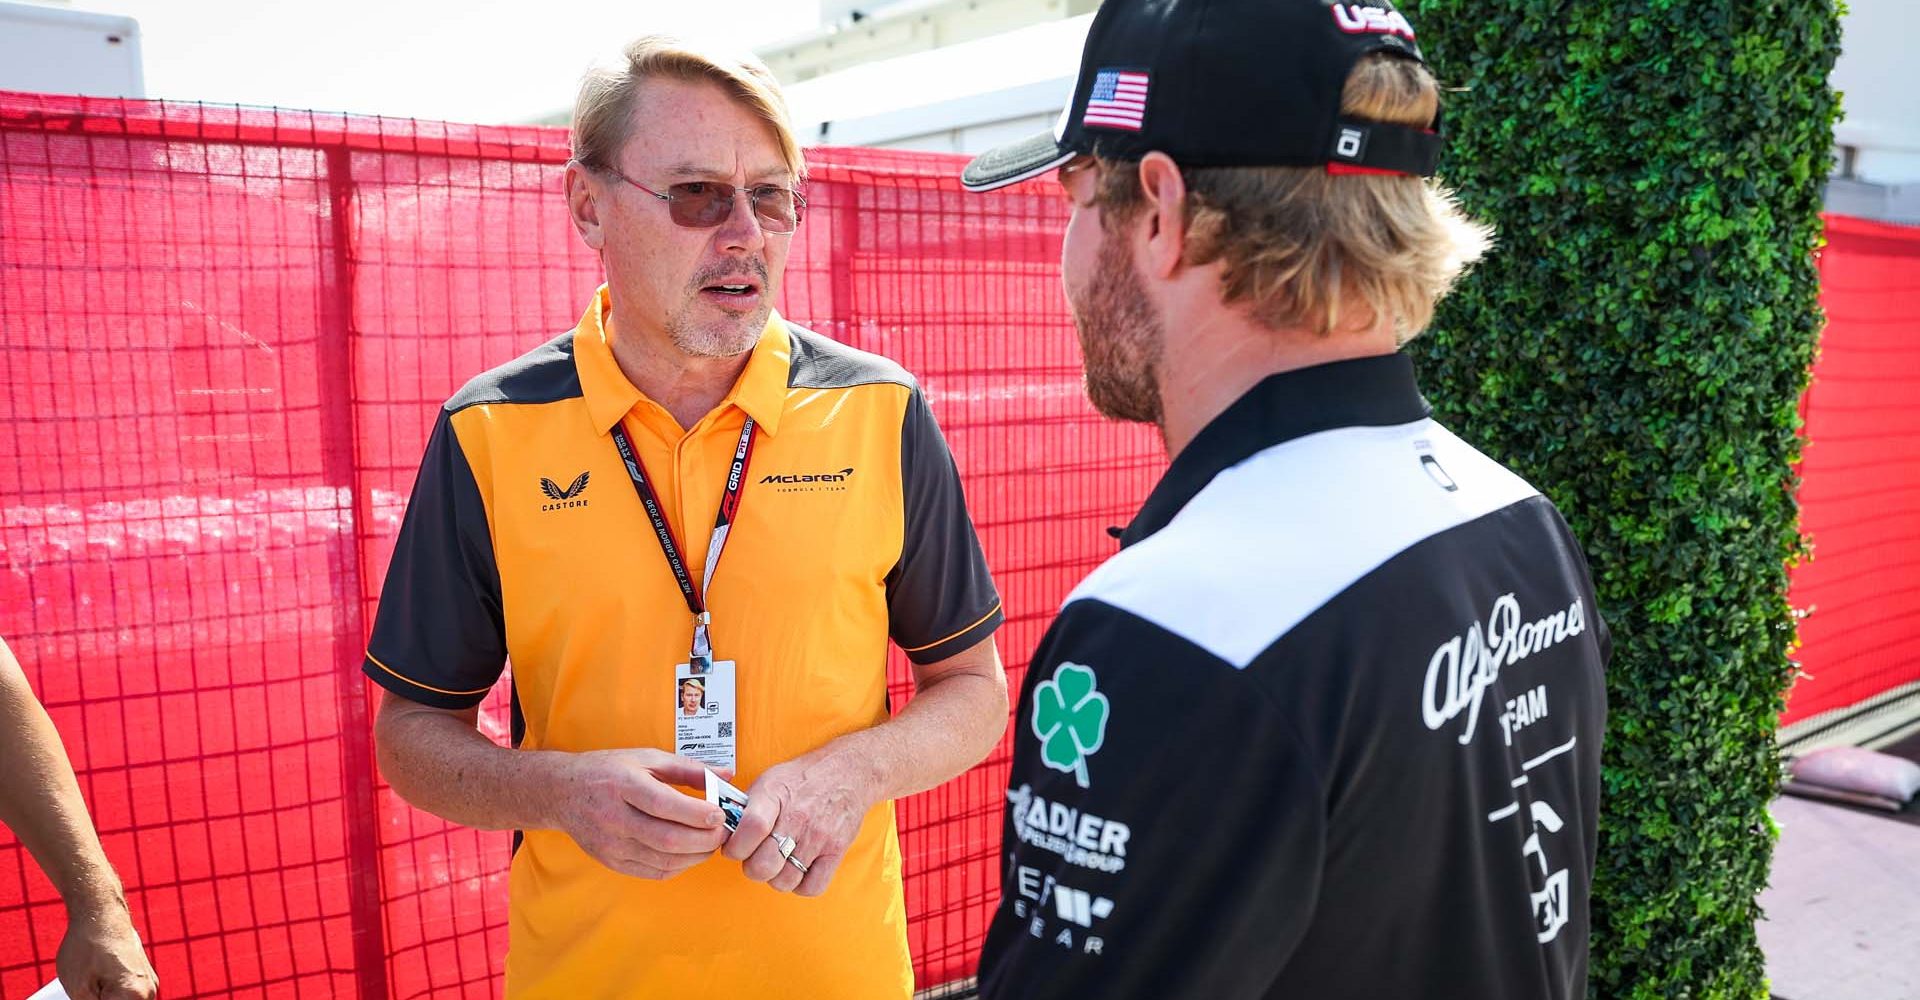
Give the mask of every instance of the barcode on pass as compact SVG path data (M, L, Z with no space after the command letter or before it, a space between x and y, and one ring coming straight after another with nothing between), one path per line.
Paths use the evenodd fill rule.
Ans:
M722 738L732 738L734 722L728 721L718 723L718 736Z

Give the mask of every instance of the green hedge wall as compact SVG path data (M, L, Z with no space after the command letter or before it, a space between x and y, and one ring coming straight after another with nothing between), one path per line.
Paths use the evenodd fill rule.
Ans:
M1837 100L1826 81L1839 47L1838 7L1828 0L1414 0L1407 4L1424 50L1450 94L1444 175L1474 214L1497 225L1500 245L1443 306L1430 331L1411 348L1441 420L1542 487L1564 511L1587 551L1614 639L1589 993L1594 997L1767 997L1764 968L1753 930L1776 833L1766 811L1780 780L1774 733L1794 667L1785 567L1802 552L1791 467L1800 449L1798 407L1821 324L1814 259Z

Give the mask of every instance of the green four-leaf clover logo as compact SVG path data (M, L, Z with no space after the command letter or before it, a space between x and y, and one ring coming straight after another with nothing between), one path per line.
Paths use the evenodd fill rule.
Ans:
M1074 663L1061 663L1051 679L1040 683L1035 690L1031 729L1042 742L1041 759L1048 768L1073 774L1081 788L1090 787L1085 760L1103 746L1110 705L1107 696L1095 690L1096 680L1091 668Z

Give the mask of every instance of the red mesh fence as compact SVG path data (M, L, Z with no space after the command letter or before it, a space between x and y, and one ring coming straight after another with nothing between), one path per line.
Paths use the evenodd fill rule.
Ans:
M508 835L459 829L405 806L375 777L367 734L372 701L357 663L432 412L464 380L569 328L598 279L597 261L577 243L558 193L565 132L0 93L0 625L59 726L170 997L495 997L504 950ZM1065 205L1041 183L980 197L958 187L958 158L849 149L814 150L809 219L795 240L781 311L829 336L897 358L920 375L954 450L1010 618L999 639L1016 683L1059 598L1113 546L1103 528L1125 522L1163 464L1151 431L1108 425L1088 409L1056 272ZM1866 616L1854 595L1918 551L1912 408L1891 405L1920 381L1920 359L1896 318L1916 285L1913 236L1838 220L1826 264L1833 322L1821 371L1838 370L1832 409L1816 383L1805 495L1822 556L1796 576L1796 596L1823 585L1805 659L1815 672L1794 703L1832 686L1842 700L1913 675L1920 599L1908 588L1882 637L1821 661L1822 627ZM1008 747L983 765L899 807L911 944L923 987L968 976L997 893L998 824ZM49 978L64 916L49 885L11 835L0 831L0 997L24 996ZM1862 403L1850 378L1874 387L1877 411L1852 419L1855 489L1827 484L1826 414ZM1852 491L1883 488L1874 456L1899 458L1907 486L1823 527ZM1891 514L1865 536L1841 529L1905 503L1903 558L1887 547ZM482 707L482 728L506 741L505 685ZM910 695L903 659L889 665L896 706Z
M1812 384L1802 403L1808 440L1802 464L1802 526L1813 542L1815 556L1792 570L1793 605L1811 612L1800 624L1802 677L1793 690L1784 720L1791 722L1847 706L1920 682L1920 229L1829 216L1826 247L1820 261L1823 303L1828 317Z

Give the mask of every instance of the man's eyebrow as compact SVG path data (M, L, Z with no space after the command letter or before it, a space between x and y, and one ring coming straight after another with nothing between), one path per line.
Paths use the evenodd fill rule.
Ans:
M683 161L667 168L668 175L675 178L724 179L731 177L731 171L692 161ZM750 184L756 186L770 183L789 187L793 186L793 178L789 168L783 165L771 166L749 173Z
M731 171L721 169L691 161L684 161L668 168L667 173L672 176L677 177L715 178L729 176Z

